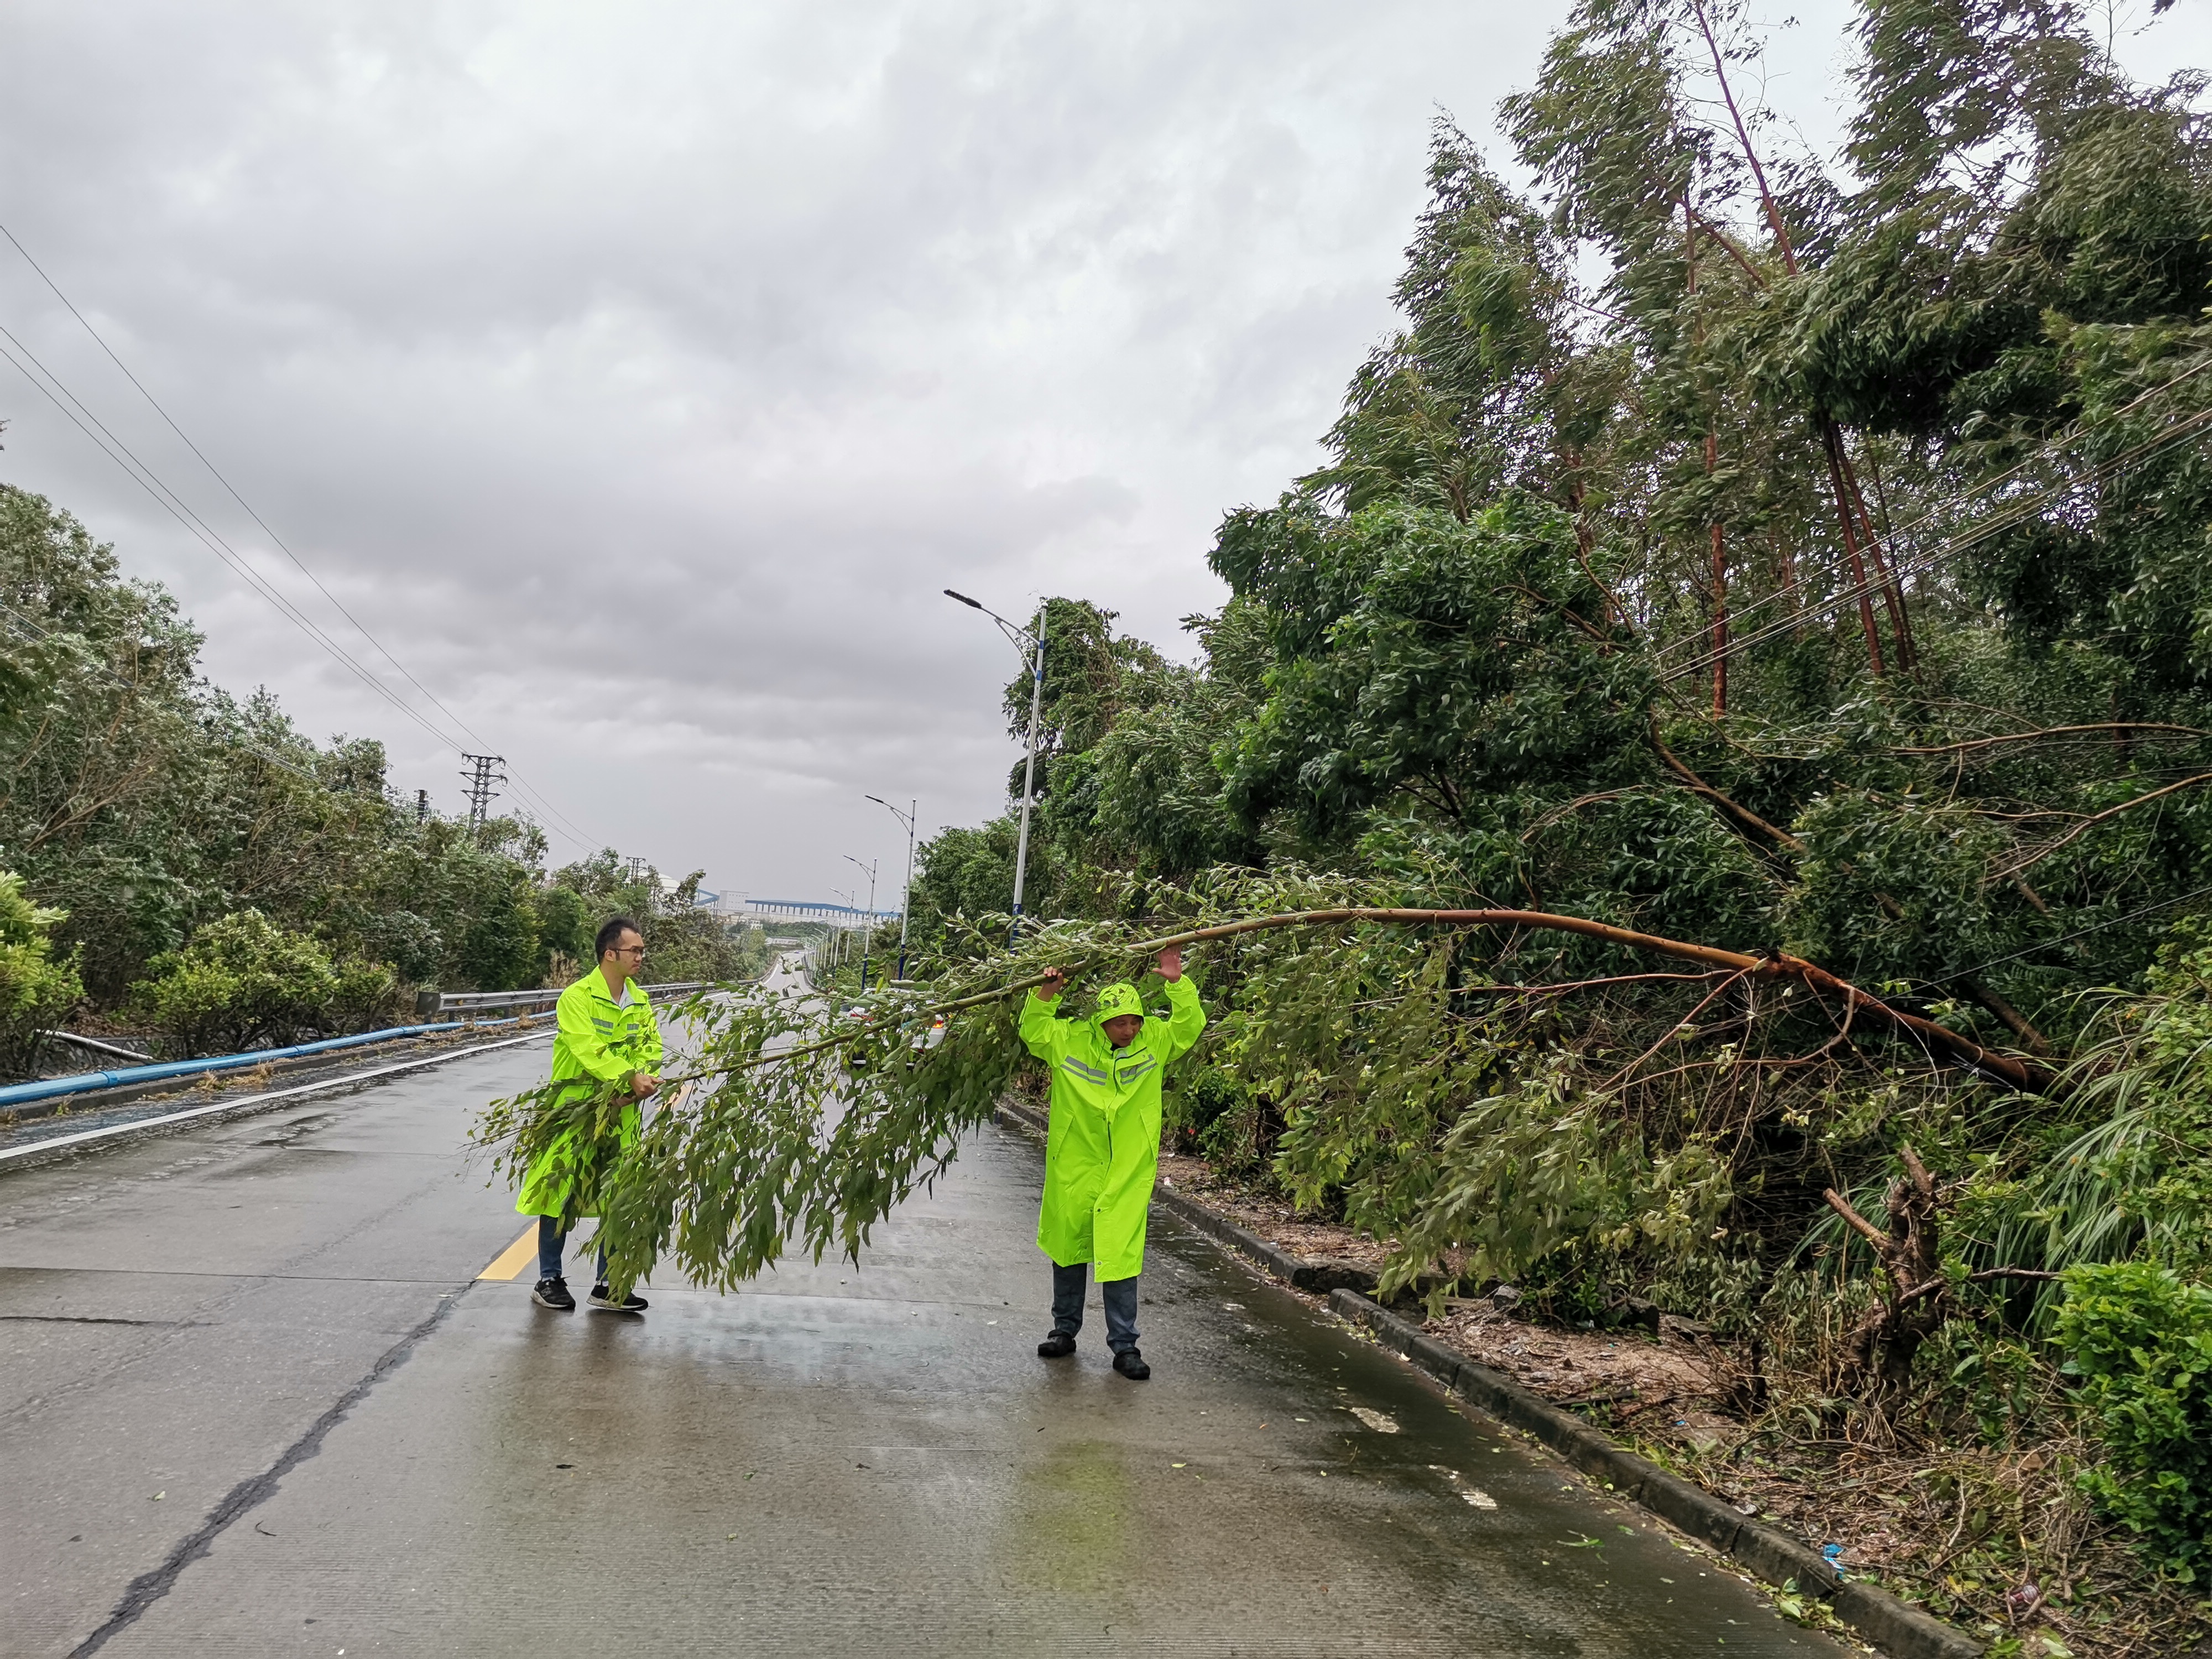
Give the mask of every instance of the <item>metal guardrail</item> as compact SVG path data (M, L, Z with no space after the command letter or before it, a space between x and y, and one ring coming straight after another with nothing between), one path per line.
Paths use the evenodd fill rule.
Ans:
M465 1017L489 1011L528 1011L552 1007L567 988L562 987L521 991L465 994L447 994L428 991L417 993L416 1012L419 1018L458 1014ZM708 988L711 982L701 981L651 985L641 988L649 999L658 1001Z
M103 1089L208 1075L459 1029L460 1021L396 1028L246 1053L169 1062L158 1062L57 1078L36 1079L0 1088L0 1109Z
M169 1062L155 1062L0 1086L0 1110L104 1089L205 1076L380 1043L459 1030L483 1013L507 1012L511 1018L483 1022L500 1025L526 1023L533 1013L550 1007L562 994L562 988L519 992L418 995L418 1012L460 1016L443 1020L234 1054ZM643 988L650 998L663 1001L713 988L708 981L669 983ZM109 1048L108 1051L135 1060L143 1058Z

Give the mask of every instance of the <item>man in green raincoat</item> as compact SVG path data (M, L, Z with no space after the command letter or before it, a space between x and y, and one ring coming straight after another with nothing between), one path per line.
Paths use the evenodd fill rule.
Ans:
M641 1103L659 1091L663 1045L654 1011L635 977L646 951L640 929L627 917L615 917L600 928L595 940L599 965L565 989L556 1004L557 1030L552 1054L551 1083L572 1081L584 1090L615 1085ZM568 1132L539 1154L526 1174L516 1206L519 1212L539 1217L539 1278L532 1297L541 1307L573 1312L576 1304L562 1273L566 1236L560 1216L571 1182L556 1165L574 1132ZM609 1291L602 1254L598 1279L588 1296L592 1307L640 1314L648 1304L633 1291L617 1299ZM634 1103L625 1109L619 1132L623 1146L634 1145L640 1129L640 1109Z
M1044 1194L1036 1242L1054 1262L1053 1331L1037 1348L1041 1358L1072 1355L1082 1322L1086 1276L1093 1265L1101 1287L1115 1370L1138 1382L1151 1375L1138 1346L1137 1292L1162 1130L1164 1068L1193 1046L1206 1021L1196 989L1182 974L1180 951L1170 948L1158 958L1170 1012L1165 1020L1146 1018L1137 988L1126 982L1107 985L1088 1021L1062 1020L1054 1013L1066 981L1056 970L1024 1000L1018 1029L1023 1042L1052 1072Z

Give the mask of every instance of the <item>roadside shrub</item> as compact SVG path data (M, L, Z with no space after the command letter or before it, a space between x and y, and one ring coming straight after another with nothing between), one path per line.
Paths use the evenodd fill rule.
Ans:
M333 963L337 981L326 1017L321 1023L324 1029L341 1032L367 1030L393 1023L400 1017L402 997L398 975L390 964L354 957L343 957Z
M582 966L593 961L592 946L595 921L584 897L571 888L553 884L539 890L533 897L540 942L549 954L547 984L564 984L580 975Z
M2080 1482L2103 1511L2134 1533L2145 1556L2185 1583L2212 1568L2212 1287L2185 1280L2168 1268L2136 1262L2077 1267L2066 1273L2068 1296L2057 1320L2057 1340L2069 1353L2066 1373L2079 1379L2081 1407L2106 1448L2107 1461L2081 1474Z
M398 998L397 981L390 967L349 958L335 963L324 945L310 935L282 927L251 908L204 925L182 950L164 953L149 963L151 976L131 988L132 1011L175 1038L185 1057L282 1045L308 1033L362 1028L389 1016Z
M1694 1136L1670 1152L1648 1148L1643 1136L1610 1115L1608 1097L1577 1090L1561 1066L1531 1068L1504 1092L1471 1103L1445 1136L1437 1154L1438 1176L1431 1194L1405 1228L1381 1280L1384 1295L1413 1282L1436 1261L1449 1260L1454 1281L1468 1284L1516 1279L1559 1250L1579 1246L1609 1254L1648 1253L1661 1259L1692 1255L1710 1239L1732 1195L1728 1164L1710 1141Z
M1218 1068L1189 1069L1181 1079L1171 1079L1167 1097L1167 1127L1174 1135L1176 1150L1188 1153L1195 1151L1218 1121L1249 1103L1249 1091L1233 1077Z
M20 1079L33 1075L45 1031L58 1024L84 996L74 953L58 963L52 958L52 929L67 915L62 909L34 905L25 894L20 875L0 871L0 1077Z
M1166 1124L1176 1151L1200 1157L1221 1175L1271 1188L1276 1184L1270 1161L1282 1127L1279 1115L1269 1109L1268 1102L1224 1067L1209 1066L1192 1069L1168 1096ZM1341 1190L1332 1188L1315 1195L1309 1206L1330 1215L1341 1214Z

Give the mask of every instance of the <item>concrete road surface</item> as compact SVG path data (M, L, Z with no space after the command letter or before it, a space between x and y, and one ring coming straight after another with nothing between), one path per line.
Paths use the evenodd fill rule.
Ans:
M337 1097L0 1180L0 1655L1137 1655L1832 1656L1842 1647L1783 1621L1733 1575L1671 1545L1637 1511L1593 1498L1547 1460L1456 1414L1407 1368L1244 1270L1166 1217L1156 1220L1139 1316L1154 1380L1136 1385L1109 1370L1096 1295L1075 1359L1039 1361L1049 1274L1032 1241L1042 1154L1012 1131L979 1130L939 1192L900 1211L864 1262L790 1267L729 1297L658 1283L644 1317L536 1309L529 1280L477 1279L522 1231L508 1199L458 1156L473 1106L542 1076L544 1047L483 1055Z

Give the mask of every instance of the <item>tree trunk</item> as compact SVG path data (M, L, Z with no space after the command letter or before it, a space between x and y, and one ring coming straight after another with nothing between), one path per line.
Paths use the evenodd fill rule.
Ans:
M1712 593L1711 650L1712 653L1712 715L1717 721L1724 718L1727 711L1729 635L1729 629L1728 578L1723 524L1717 519L1711 525L1711 549ZM1710 425L1705 445L1705 471L1710 481L1717 468L1717 438Z
M1876 1230L1832 1188L1826 1194L1826 1202L1871 1244L1890 1285L1887 1295L1868 1310L1846 1338L1831 1381L1837 1396L1863 1396L1885 1417L1903 1400L1917 1350L1948 1316L1940 1261L1936 1197L1931 1176L1910 1146L1899 1149L1905 1172L1892 1183L1886 1198L1890 1231Z
M1885 609L1888 614L1899 669L1909 673L1917 671L1917 660L1900 581L1894 575L1884 550L1887 538L1877 532L1858 486L1856 470L1838 428L1836 446L1842 475L1875 576L1881 589Z
M1838 511L1847 563L1858 609L1871 670L1877 676L1884 676L1887 671L1870 600L1871 588L1862 557L1852 514L1842 473L1840 434L1832 422L1823 419L1822 434L1833 496Z

